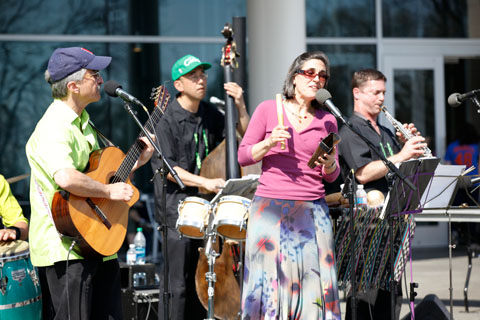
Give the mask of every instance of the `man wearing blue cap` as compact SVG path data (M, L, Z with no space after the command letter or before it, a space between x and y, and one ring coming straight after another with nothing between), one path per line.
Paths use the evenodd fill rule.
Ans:
M111 61L111 57L95 55L82 47L57 48L50 57L45 75L46 81L51 85L53 101L37 124L25 147L31 170L30 197L31 205L30 244L30 253L32 264L38 267L42 287L44 311L44 319L122 319L120 280L120 270L116 255L102 259L84 259L73 247L71 239L61 238L53 222L51 210L52 200L55 192L63 189L71 194L82 197L103 198L111 200L128 201L132 198L133 190L129 184L121 183L104 184L93 179L83 173L89 162L90 153L100 148L97 139L97 134L89 122L89 116L85 109L91 103L100 100L100 89L103 79L99 72L107 67ZM153 149L147 139L141 139L146 145L133 169L137 169L152 157Z
M198 248L203 245L203 241L184 237L180 239L179 234L175 227L178 216L177 210L179 201L191 196L198 196L198 187L203 188L216 194L225 183L223 178L208 179L199 175L202 161L224 138L224 116L212 105L203 101L207 90L207 75L205 71L211 67L210 63L200 61L196 56L186 55L175 62L172 68L172 77L173 83L178 93L168 107L165 114L156 126L156 130L163 154L167 159L187 187L186 190L181 190L173 178L169 175L167 184L166 205L168 232L168 250L170 277L172 296L169 307L171 319L204 319L206 314L198 299L195 289L195 270L198 259ZM249 120L243 97L243 90L238 84L232 82L224 84L224 89L233 99L239 115L238 120L237 130L242 136L247 128ZM155 192L157 221L163 221L162 196L162 179L155 179ZM159 159L152 159L152 166L155 171L163 165ZM159 314L164 315L163 301L159 302ZM226 165L219 162L220 167Z

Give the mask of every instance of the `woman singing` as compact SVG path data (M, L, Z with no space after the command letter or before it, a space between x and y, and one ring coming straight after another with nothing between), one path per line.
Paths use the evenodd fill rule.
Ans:
M243 166L250 165L262 160L262 172L251 208L247 231L244 282L242 297L242 319L341 319L334 255L332 226L326 202L323 181L333 182L339 174L338 157L335 150L330 154L319 155L315 169L311 169L306 165L322 139L329 133L338 131L335 116L321 109L315 98L316 92L325 86L329 77L329 65L327 56L321 52L306 52L297 57L291 65L284 83L282 107L285 125L278 122L276 100L263 101L256 109L238 151L239 163Z

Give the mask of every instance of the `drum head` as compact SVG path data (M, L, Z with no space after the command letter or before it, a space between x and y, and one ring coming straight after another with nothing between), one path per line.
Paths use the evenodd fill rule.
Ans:
M29 248L28 242L20 240L16 240L14 241L0 242L0 258L9 257L24 254L22 253L27 253Z

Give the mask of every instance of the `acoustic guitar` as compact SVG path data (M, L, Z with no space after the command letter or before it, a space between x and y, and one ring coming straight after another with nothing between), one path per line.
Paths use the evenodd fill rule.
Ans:
M85 257L109 256L116 253L120 248L125 238L128 221L129 208L139 200L139 191L131 183L129 176L144 147L144 143L138 139L144 136L142 131L126 155L117 147L107 147L94 151L90 156L88 166L84 173L91 178L105 184L124 182L130 184L134 190L134 195L129 202L90 197L91 198L80 197L63 190L56 192L52 202L52 214L57 230L63 235L75 238L77 245L74 250ZM149 132L153 132L154 127L163 115L170 97L163 85L153 89L152 98L155 102L155 107L144 127Z

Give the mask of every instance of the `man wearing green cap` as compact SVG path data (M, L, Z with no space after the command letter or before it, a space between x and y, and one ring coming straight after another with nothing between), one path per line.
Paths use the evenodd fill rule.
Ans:
M186 186L186 190L181 190L173 178L169 174L168 179L166 197L167 201L166 208L168 231L168 252L170 276L170 286L172 294L169 306L171 319L204 319L206 314L198 299L195 289L195 271L198 259L198 248L203 245L203 241L184 237L180 239L180 235L176 229L178 214L177 210L179 201L191 196L198 196L198 186L216 194L225 183L224 178L209 179L199 175L202 160L224 139L224 116L212 105L203 101L207 90L207 75L205 71L211 67L211 63L201 62L198 58L191 55L186 55L175 62L172 68L172 78L174 86L178 92L175 99L168 106L165 114L156 126L156 130L163 155L176 171ZM233 99L239 115L237 130L242 136L247 128L249 118L243 97L243 90L238 84L232 82L224 84L224 89ZM159 222L163 221L162 194L162 179L155 179L156 218ZM152 159L152 166L154 171L163 165L159 159ZM159 314L163 314L163 301L159 301Z

